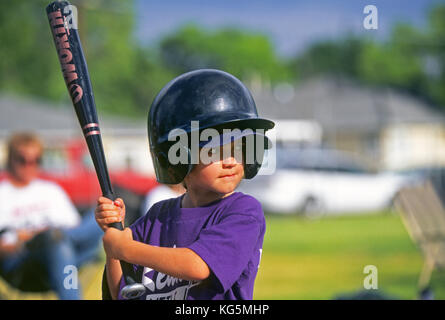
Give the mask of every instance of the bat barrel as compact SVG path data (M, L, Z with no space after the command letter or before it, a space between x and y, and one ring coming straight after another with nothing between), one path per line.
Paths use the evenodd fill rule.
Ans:
M90 154L94 156L92 158L95 169L100 186L103 196L104 196L114 201L114 194L109 176L106 162L100 133L99 132L92 135L86 136L85 137L89 150Z
M49 22L65 82L77 116L85 137L103 195L111 200L115 199L110 180L104 154L94 98L86 61L77 29L77 12L76 7L71 5L68 1L55 1L47 6L46 10ZM144 292L144 285L135 283L132 278L134 271L131 265L121 260L121 266L127 285L125 292L127 298L135 298ZM122 230L124 229L121 223L115 223L109 226Z

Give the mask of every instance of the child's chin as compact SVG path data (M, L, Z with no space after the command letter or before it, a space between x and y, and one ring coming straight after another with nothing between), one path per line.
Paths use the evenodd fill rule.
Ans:
M237 186L238 185L235 185L233 186L221 188L219 188L218 192L221 194L228 194L234 192Z

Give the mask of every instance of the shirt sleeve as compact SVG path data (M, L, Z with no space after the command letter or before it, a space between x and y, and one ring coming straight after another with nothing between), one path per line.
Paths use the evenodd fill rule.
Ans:
M161 203L156 203L150 207L146 213L142 216L137 219L130 227L132 231L134 240L149 244L149 231L152 225L152 220L155 220L158 215L163 208L165 201Z
M219 223L203 229L197 241L196 241L188 247L199 255L207 264L220 283L224 292L231 288L235 282L239 279L243 271L247 266L256 248L259 241L262 241L262 236L264 232L264 220L260 220L253 215L244 212L242 213L232 213L224 216Z

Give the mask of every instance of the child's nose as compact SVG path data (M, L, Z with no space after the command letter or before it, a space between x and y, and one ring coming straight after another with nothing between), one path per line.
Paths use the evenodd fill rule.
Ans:
M225 157L222 162L223 166L231 166L229 167L234 166L238 163L237 162L236 158L232 156L227 156L229 157Z

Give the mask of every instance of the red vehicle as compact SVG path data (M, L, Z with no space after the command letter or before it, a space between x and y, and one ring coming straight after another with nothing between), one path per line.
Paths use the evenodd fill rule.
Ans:
M101 193L100 187L97 178L85 141L80 139L69 141L58 147L50 148L46 149L44 154L40 178L53 181L60 185L67 193L77 208L81 212L94 206ZM127 211L136 210L146 193L158 184L154 177L143 175L131 170L121 170L119 171L110 171L110 178L116 195L122 197L126 202ZM0 173L0 180L5 174Z

